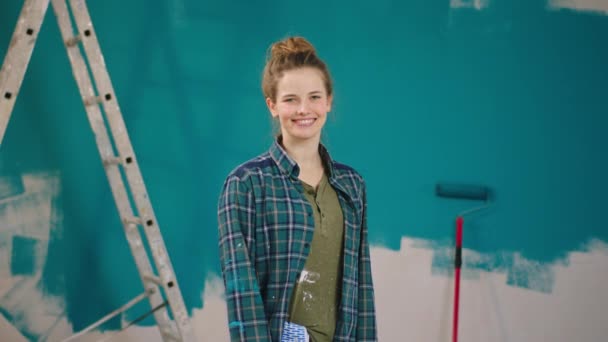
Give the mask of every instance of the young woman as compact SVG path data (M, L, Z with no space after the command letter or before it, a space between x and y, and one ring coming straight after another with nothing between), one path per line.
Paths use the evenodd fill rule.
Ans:
M292 37L272 44L263 75L262 86L267 105L273 118L280 125L280 133L267 152L238 166L226 178L218 205L220 261L226 292L231 341L377 341L374 297L367 234L365 185L362 176L350 167L332 160L327 150L320 142L321 132L332 104L332 82L327 68L310 43L301 37Z

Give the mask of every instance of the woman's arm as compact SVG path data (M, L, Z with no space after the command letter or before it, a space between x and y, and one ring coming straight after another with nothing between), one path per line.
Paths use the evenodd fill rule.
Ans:
M246 184L236 177L231 175L226 181L218 202L219 246L221 267L226 291L226 300L231 341L236 342L271 342L267 319L254 267L255 257L255 206L253 194Z

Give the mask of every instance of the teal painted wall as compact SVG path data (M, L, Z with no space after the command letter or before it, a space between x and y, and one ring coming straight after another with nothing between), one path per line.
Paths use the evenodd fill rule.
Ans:
M259 86L266 48L271 42L293 33L309 38L331 67L335 83L335 105L325 133L325 142L334 157L357 168L367 178L371 243L398 250L401 236L430 240L434 246L452 245L454 214L476 204L435 198L433 191L437 180L486 184L495 191L493 207L472 219L466 228L465 247L496 257L466 267L490 270L513 270L513 259L503 256L516 252L543 265L563 259L569 251L582 249L590 239L608 240L608 228L605 222L608 164L608 117L605 112L608 74L607 16L566 10L548 11L543 1L495 1L484 11L450 9L448 1L309 2L305 5L280 1L215 3L195 1L91 1L92 17L138 159L188 307L199 308L206 275L219 272L216 244L216 199L225 176L235 165L264 151L272 141L271 124ZM0 153L2 177L38 172L58 173L62 190L54 202L48 253L40 286L49 294L65 297L68 318L78 330L127 301L141 288L113 203L53 16L49 11ZM0 56L5 54L21 1L0 4ZM513 285L551 293L551 277L541 285L528 283L526 274L510 278ZM449 270L450 261L438 253L433 266ZM31 271L31 261L23 257L14 269ZM117 328L116 319L105 328Z

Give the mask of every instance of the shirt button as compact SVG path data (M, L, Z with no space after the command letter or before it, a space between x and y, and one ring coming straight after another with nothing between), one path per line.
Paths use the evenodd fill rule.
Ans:
M309 243L305 243L304 246L304 248L308 249L310 246L310 244Z

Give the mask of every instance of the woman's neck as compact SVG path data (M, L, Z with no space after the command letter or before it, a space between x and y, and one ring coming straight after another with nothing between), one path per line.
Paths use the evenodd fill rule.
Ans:
M308 169L316 166L321 165L321 159L318 151L319 145L319 139L293 140L283 136L282 145L290 157L298 164L300 168L304 168Z
M311 139L294 141L283 137L282 144L288 154L298 165L300 169L300 174L299 178L311 185L316 186L321 178L323 171L323 166L319 152L319 139Z

